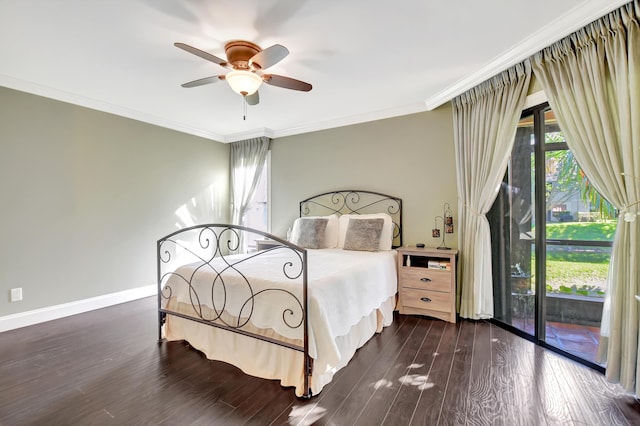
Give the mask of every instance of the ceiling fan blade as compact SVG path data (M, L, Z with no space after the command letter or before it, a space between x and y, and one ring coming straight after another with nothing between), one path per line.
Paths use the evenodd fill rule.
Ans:
M279 87L295 90L308 92L312 89L312 85L308 83L288 77L272 74L264 74L263 77L263 81L268 84Z
M257 105L259 102L259 95L258 91L257 91L252 94L245 97L245 99L248 105Z
M208 77L188 82L181 85L181 87L188 88L190 88L204 85L208 84L215 83L220 80L223 79L223 76L210 76L212 77Z
M265 69L269 67L274 65L286 57L289 53L287 48L279 44L276 44L272 46L259 52L252 57L249 61L250 66L256 69Z
M195 55L208 61L215 63L224 67L228 67L228 63L224 60L216 56L186 44L177 42L173 45L185 51Z

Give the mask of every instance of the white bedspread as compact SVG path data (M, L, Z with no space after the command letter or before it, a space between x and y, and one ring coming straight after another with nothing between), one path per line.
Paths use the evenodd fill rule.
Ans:
M321 358L330 365L337 365L341 355L336 345L336 338L348 334L349 330L397 292L397 280L395 264L396 251L367 252L332 249L308 250L309 353L314 358ZM235 317L246 318L251 312L251 323L256 327L275 330L279 334L290 339L302 339L302 326L292 329L282 319L286 305L298 304L282 290L263 290L277 288L291 293L302 301L302 278L283 281L282 266L286 258L290 259L290 250L272 250L237 266L239 272L229 271L216 281L213 292L215 302L211 302L212 284L216 278L216 273L207 266L198 269L191 283L195 292L178 277L170 277L166 284L171 286L171 295L178 302L204 305L219 311L223 310ZM179 268L176 272L183 276L191 276L197 268L193 264ZM286 316L291 323L297 323L301 320L295 309L294 314ZM255 304L245 303L252 293L257 294ZM218 271L223 268L217 259L213 264ZM252 290L246 285L243 276L247 278ZM197 292L198 300L193 297Z

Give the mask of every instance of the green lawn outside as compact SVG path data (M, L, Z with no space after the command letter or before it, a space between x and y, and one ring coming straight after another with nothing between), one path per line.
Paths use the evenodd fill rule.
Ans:
M600 295L606 288L606 280L610 258L610 248L604 247L548 246L547 257L546 282L548 291L596 295ZM551 223L547 224L547 239L598 241L613 241L617 222L613 220L601 222L577 222Z
M547 286L554 291L569 292L566 288L573 288L572 292L586 291L590 294L606 288L606 280L609 264L595 263L573 262L547 260Z
M610 221L594 222L575 222L553 223L547 223L547 230L546 235L547 239L581 240L594 241L613 241L614 235L616 229L617 221L611 219Z

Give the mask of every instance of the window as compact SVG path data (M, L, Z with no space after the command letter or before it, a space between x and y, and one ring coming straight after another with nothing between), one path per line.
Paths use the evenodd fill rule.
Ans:
M243 225L252 228L268 232L270 232L270 160L271 154L269 151L266 158L264 167L253 198L243 218ZM255 240L247 242L251 248L255 247Z

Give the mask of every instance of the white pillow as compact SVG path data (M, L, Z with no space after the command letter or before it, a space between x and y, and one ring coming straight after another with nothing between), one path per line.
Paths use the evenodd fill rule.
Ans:
M295 243L299 239L300 225L304 219L327 219L327 226L326 224L324 239L321 248L336 248L338 243L339 217L335 214L328 216L308 216L296 219L293 224L290 241Z
M340 216L339 222L338 243L337 247L343 249L346 235L349 223L349 220L354 219L356 220L361 219L384 218L384 222L380 239L380 250L391 250L393 241L393 222L391 216L385 213L378 213L374 214L347 214Z

